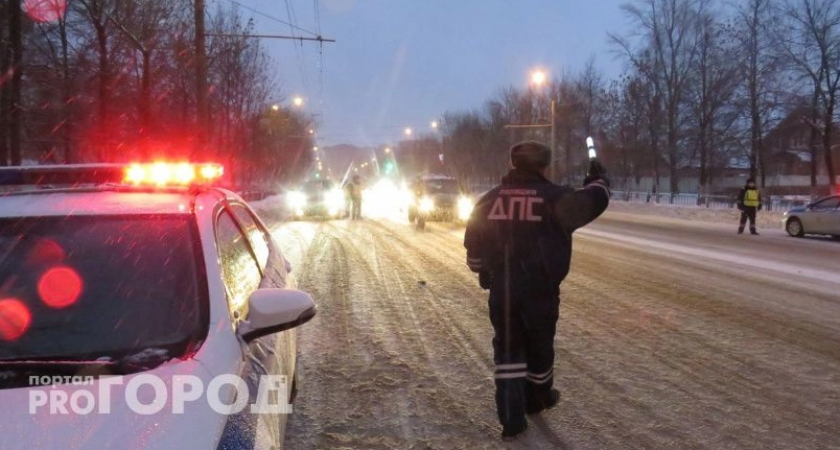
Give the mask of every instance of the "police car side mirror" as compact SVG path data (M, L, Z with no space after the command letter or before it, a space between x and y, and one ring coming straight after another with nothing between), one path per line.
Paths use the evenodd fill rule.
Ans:
M249 342L260 337L288 330L299 326L311 320L316 314L316 305L310 295L302 291L289 289L268 288L255 290L248 299L249 307L248 320L240 324L239 333L245 341Z

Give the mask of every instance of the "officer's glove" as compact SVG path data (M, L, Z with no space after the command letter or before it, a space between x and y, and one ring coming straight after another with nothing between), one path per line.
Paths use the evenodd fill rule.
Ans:
M606 175L607 171L605 167L600 162L598 159L594 158L590 160L590 164L588 172L584 180L584 185L587 185L591 183L599 180L604 183L608 187L610 187L610 182Z
M479 273L479 284L482 289L486 290L490 289L492 280L492 274L488 271L484 270Z

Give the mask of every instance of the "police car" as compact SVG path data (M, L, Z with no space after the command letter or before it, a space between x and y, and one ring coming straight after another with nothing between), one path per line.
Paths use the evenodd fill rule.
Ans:
M237 195L212 184L224 172L219 165L161 164L145 165L91 165L0 168L0 404L0 432L3 449L281 449L288 409L273 407L291 404L295 393L296 329L315 315L316 307L309 295L296 289L289 264L256 213Z
M821 198L814 202L806 206L791 209L784 214L782 220L782 225L789 235L796 237L800 237L806 234L814 234L831 235L836 239L840 239L840 194Z

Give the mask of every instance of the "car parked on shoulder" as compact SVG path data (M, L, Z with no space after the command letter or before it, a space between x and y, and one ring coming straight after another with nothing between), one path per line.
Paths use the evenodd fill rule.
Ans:
M832 235L835 239L840 239L840 195L831 195L819 199L805 206L792 209L784 213L782 220L783 229L791 236L797 237L801 237L807 234Z

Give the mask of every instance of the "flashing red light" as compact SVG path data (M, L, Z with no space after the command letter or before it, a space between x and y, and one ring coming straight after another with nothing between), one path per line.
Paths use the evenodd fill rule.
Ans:
M0 300L0 340L7 341L14 341L18 339L26 333L30 326L32 317L29 309L22 301L12 298L8 298Z
M205 184L215 181L223 175L223 166L216 164L205 164L199 165L187 163L169 163L160 162L151 164L132 164L125 169L124 181L130 184L137 185L176 186L185 186L193 184Z
M51 239L42 239L37 242L27 257L25 262L29 265L54 265L62 263L66 256L64 249L55 241Z
M49 269L40 279L38 285L38 291L43 302L50 307L57 309L65 308L75 303L78 299L82 290L82 281L76 271L71 268L64 266L60 266Z
M23 9L32 20L39 23L50 22L56 22L65 15L67 4L67 0L24 0L23 5Z

